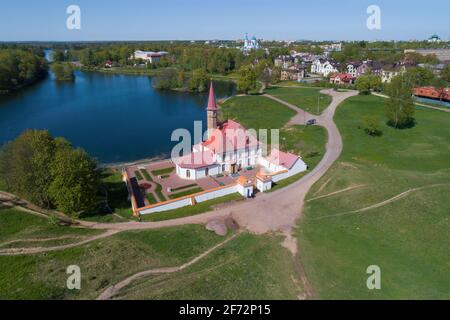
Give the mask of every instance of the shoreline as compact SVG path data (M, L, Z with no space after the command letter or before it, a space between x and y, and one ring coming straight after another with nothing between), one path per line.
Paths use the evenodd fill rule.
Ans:
M150 158L147 158L135 160L121 162L109 163L100 163L98 164L98 168L103 169L119 169L125 167L139 165L145 164L153 162L171 161L171 159L168 155L164 154L162 154L162 155Z

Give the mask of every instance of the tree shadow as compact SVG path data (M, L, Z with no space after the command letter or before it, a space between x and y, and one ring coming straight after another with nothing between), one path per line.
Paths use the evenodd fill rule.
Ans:
M411 117L412 118L408 118L404 123L398 124L397 124L393 121L389 120L387 123L387 125L396 129L404 130L405 129L410 129L416 126L417 122L416 119Z

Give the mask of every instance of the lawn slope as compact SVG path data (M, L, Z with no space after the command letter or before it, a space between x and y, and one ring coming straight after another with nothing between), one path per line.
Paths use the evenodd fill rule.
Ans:
M344 139L344 152L333 167L312 189L308 195L298 234L302 262L309 278L321 298L328 299L450 299L450 252L448 248L450 224L450 204L448 200L450 177L450 116L438 111L417 109L416 115L417 125L412 129L396 130L385 125L383 98L358 96L348 100L339 107L335 119ZM368 291L366 284L367 277L366 270L369 265L379 265L382 273L382 290ZM369 115L379 118L383 135L379 137L370 137L364 133L364 118ZM372 209L356 213L351 212L374 205ZM354 189L336 194L332 193L354 187Z

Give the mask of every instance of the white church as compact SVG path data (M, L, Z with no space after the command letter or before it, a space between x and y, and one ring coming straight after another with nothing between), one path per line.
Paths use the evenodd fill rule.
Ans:
M242 47L242 51L247 52L251 51L252 50L257 50L261 48L261 46L259 42L255 36L253 36L250 40L247 33L244 40L244 46Z

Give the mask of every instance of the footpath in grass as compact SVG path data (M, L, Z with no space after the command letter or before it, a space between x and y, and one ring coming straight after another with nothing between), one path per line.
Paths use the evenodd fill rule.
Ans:
M261 300L271 300L276 299L295 300L303 293L299 281L296 277L291 256L287 249L281 247L282 237L274 235L258 236L244 233L222 247L183 271L171 274L165 274L140 279L132 283L121 291L117 298L122 299L150 299L154 300L165 299L201 300L205 299L234 300L248 299Z
M225 239L205 230L203 226L190 225L173 228L147 231L126 232L79 247L62 251L34 255L20 256L0 256L0 299L94 299L105 289L131 275L148 269L182 265ZM68 266L75 264L82 269L82 290L68 290L66 286L67 277L66 270ZM26 228L30 230L34 227L30 225Z
M285 101L298 107L312 114L320 115L330 104L332 100L331 96L324 94L320 93L321 89L311 88L291 88L277 87L273 87L266 90L267 93Z
M450 147L448 143L450 136L450 116L439 111L429 110L417 110L415 116L417 123L414 128L399 130L387 126L384 114L384 99L371 96L359 96L348 99L337 111L335 119L343 137L344 147L343 153L331 170L315 185L307 196L307 200L320 196L326 197L306 202L303 216L298 231L298 239L302 248L300 257L312 285L322 299L450 299L450 278L448 240L450 206L447 197L450 190ZM374 264L381 268L382 290L368 290L366 284L367 279L366 268ZM364 131L364 120L367 116L378 117L383 134L379 137L370 137ZM423 187L428 188L413 192L400 199L361 213L350 213L356 210L379 204L408 190ZM354 186L363 186L353 190L330 196L325 195Z

